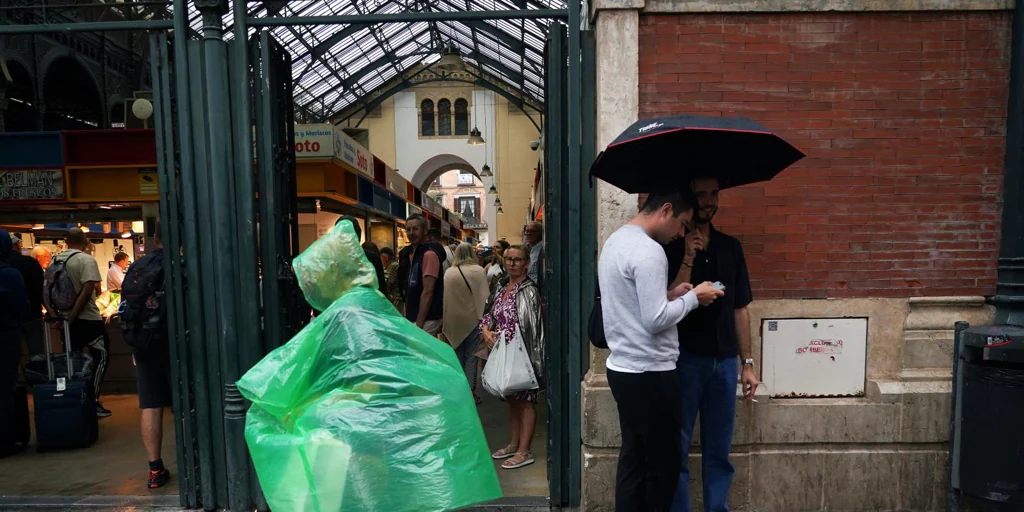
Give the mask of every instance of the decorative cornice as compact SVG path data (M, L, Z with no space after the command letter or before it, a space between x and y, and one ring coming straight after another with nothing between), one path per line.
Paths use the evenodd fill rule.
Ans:
M759 13L800 12L861 12L926 11L974 11L1013 10L1016 0L593 0L592 7L593 14L605 10L640 10L645 13Z

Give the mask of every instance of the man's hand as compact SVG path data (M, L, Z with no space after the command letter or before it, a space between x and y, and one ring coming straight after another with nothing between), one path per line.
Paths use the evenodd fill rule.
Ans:
M752 367L744 365L741 375L741 382L743 386L745 400L754 400L755 392L760 383Z
M693 290L697 297L698 301L701 306L706 306L711 304L716 299L724 295L724 291L716 289L713 283L706 281L696 286Z
M685 235L685 244L684 263L688 265L692 265L698 251L704 249L704 242L701 234L698 230L694 230Z
M668 296L668 301L673 301L681 297L690 291L694 288L692 284L684 282L669 291Z

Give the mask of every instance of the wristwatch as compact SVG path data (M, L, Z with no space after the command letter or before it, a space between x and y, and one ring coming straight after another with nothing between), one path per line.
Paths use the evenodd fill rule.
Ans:
M748 365L748 364L752 367L754 367L755 363L755 360L752 358L745 358L743 362L744 365Z

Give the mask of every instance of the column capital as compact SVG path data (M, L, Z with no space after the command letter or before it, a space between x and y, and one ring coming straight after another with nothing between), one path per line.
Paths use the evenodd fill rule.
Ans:
M589 4L590 12L590 20L593 24L598 17L598 13L602 11L643 10L646 6L646 0L590 0Z
M222 15L228 12L228 0L192 0L196 8L201 11L208 9L215 9Z

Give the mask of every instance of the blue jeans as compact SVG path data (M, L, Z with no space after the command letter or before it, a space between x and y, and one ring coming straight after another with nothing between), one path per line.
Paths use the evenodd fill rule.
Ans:
M734 424L739 365L736 358L720 358L697 356L682 349L678 366L682 390L682 461L679 480L672 507L672 512L690 512L691 506L689 483L690 477L688 458L695 423L699 412L700 422L703 501L705 512L728 512L728 495L735 470L729 460Z

